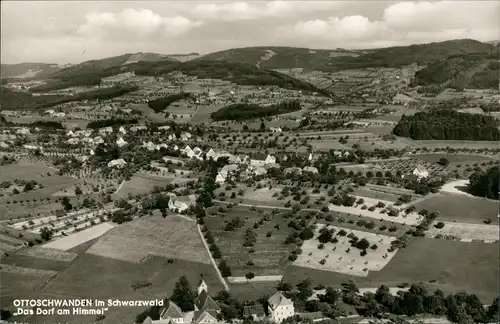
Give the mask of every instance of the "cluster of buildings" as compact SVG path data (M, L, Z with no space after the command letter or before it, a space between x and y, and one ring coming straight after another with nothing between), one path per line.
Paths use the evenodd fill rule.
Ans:
M194 311L185 312L177 305L171 301L160 310L160 315L158 320L152 320L150 316L144 320L143 324L210 324L225 323L220 319L221 309L217 303L208 293L208 287L202 278L197 286L197 296L194 307ZM284 320L295 315L295 311L293 301L285 297L281 292L277 292L268 299L267 305L267 309L263 309L249 314L254 320L264 320L275 323L280 323Z

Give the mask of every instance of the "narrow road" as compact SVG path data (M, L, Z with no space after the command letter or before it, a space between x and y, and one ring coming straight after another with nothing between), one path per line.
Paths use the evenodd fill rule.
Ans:
M203 243L211 261L211 262L215 269L218 276L226 291L229 291L229 286L228 286L219 269L216 262L211 253L208 245L204 237L199 224L197 224L197 229Z
M125 182L125 180L122 180L122 181L119 186L113 194L115 195L116 194L120 191Z

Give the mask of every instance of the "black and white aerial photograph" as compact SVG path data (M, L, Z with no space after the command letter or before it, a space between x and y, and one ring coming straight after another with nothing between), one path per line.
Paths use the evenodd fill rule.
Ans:
M253 0L101 1L9 1L1 1L0 168L0 324L499 324L500 260L500 1Z

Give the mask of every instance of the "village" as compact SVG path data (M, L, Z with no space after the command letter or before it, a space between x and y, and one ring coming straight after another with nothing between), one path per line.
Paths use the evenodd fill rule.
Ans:
M67 86L41 91L50 81L16 79L1 87L35 100L63 98L55 104L19 109L3 105L0 114L0 259L2 314L14 314L13 301L19 299L80 298L137 300L164 299L165 306L145 308L112 308L89 322L89 316L11 316L10 320L32 323L144 323L148 324L285 323L457 323L492 323L498 308L498 200L490 178L499 169L500 149L498 143L499 91L488 89L446 89L433 97L411 82L423 67L416 63L395 67L370 67L321 71L298 68L259 70L260 82L206 71L206 62L165 73L145 73L132 57L113 74L104 76L96 84ZM199 55L181 55L181 62L195 62ZM257 65L271 59L272 50ZM109 96L105 91L120 91Z

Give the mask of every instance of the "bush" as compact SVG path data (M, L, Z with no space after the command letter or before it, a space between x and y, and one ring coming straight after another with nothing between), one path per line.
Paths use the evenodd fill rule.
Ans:
M438 222L435 226L435 228L440 229L444 227L446 225L442 222Z

